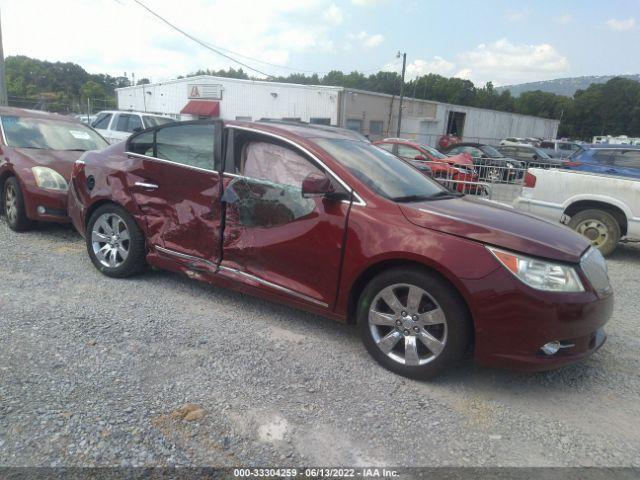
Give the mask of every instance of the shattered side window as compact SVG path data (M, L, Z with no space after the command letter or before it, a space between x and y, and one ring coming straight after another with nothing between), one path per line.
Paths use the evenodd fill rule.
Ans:
M222 197L222 201L227 203L227 210L231 209L236 216L239 224L246 227L263 227L268 228L287 224L311 214L315 209L315 201L311 198L302 198L301 189L281 184L244 177L237 177L229 183Z
M311 173L323 173L320 169L294 151L287 148L265 142L250 142L243 147L239 161L241 176L234 179L227 185L222 200L227 203L227 217L246 227L261 227L266 228L284 225L312 214L316 208L315 199L302 197L302 183L305 177Z

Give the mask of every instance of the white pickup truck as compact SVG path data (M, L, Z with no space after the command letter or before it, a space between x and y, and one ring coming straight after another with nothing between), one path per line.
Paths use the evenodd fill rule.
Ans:
M578 171L530 168L526 173L521 195L513 202L516 208L535 215L565 224L585 236L605 255L612 253L621 239L640 240L640 181L626 177L611 176Z

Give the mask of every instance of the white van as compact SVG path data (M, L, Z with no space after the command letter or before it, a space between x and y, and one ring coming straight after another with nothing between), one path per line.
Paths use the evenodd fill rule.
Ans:
M131 134L144 129L176 121L170 117L141 112L127 111L100 111L91 125L96 130L110 143L117 143L127 139Z

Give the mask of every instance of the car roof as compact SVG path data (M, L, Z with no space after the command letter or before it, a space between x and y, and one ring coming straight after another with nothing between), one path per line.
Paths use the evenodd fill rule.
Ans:
M390 137L379 140L378 142L388 142L405 143L418 144L420 143L415 140L407 139L396 137Z
M0 115L8 115L21 117L36 118L48 119L67 122L72 123L80 123L75 117L64 116L56 113L52 113L43 111L17 108L13 107L0 107Z
M264 120L255 122L235 121L225 121L225 124L231 126L243 126L269 133L286 133L309 139L318 138L353 140L369 142L367 138L358 132L338 127L322 125L308 124L300 122L291 122L271 120Z
M597 144L586 144L580 145L586 149L621 149L640 150L640 145L620 144L607 144L599 143Z
M487 144L476 143L472 142L457 142L459 143L455 143L451 144L449 148L452 148L458 146L468 146L481 148Z
M102 110L93 115L98 115L103 113L110 114L122 113L131 114L136 114L140 115L153 116L167 118L173 118L167 115L148 112L135 111L125 110Z

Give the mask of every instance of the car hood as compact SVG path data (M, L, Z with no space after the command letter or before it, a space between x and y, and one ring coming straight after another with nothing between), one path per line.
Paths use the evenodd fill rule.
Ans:
M473 162L471 157L466 154L462 153L458 154L445 158L447 159L437 160L438 161L445 162L451 165L459 165L463 166L467 165L473 167Z
M399 204L401 210L408 221L418 226L450 234L533 256L566 262L578 263L582 254L590 245L586 239L564 226L546 221L533 216L516 211L512 208L489 201L466 196L466 197Z
M39 149L15 148L14 151L31 161L34 166L42 166L50 168L62 175L67 181L70 180L71 174L75 161L80 158L84 152L78 151L64 151Z

